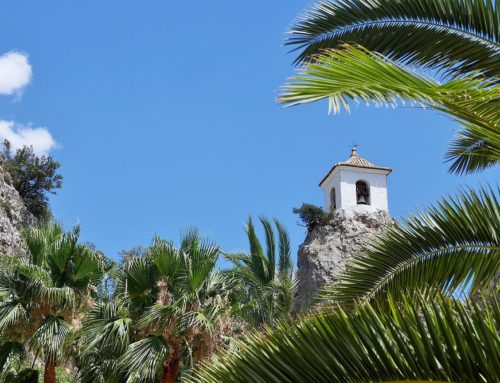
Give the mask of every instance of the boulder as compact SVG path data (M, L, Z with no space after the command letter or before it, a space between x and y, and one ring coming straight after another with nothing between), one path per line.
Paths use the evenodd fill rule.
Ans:
M309 305L320 290L336 281L340 274L344 272L347 262L357 255L362 248L385 229L394 224L394 220L390 217L386 211L374 209L369 206L361 206L335 211L331 220L325 226L317 226L309 231L303 244L299 247L298 256L298 290L296 300L296 307L297 311Z
M28 210L18 193L11 183L9 174L0 167L0 253L10 255L20 254L25 251L24 245L21 238L21 233L22 229L36 225L37 220Z

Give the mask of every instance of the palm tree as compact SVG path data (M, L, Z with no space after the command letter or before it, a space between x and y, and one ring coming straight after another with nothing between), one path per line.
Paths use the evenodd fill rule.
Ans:
M301 74L284 87L281 102L293 104L310 102L329 97L332 110L337 112L342 105L347 108L349 100L396 104L397 100L414 102L442 110L460 123L463 129L457 136L446 156L452 163L450 170L457 173L473 172L498 164L500 157L499 58L500 54L499 31L500 11L497 0L357 0L335 1L319 1L312 9L300 18L292 29L287 43L302 51L296 61L302 64ZM443 84L418 74L427 71L442 80Z
M498 301L488 302L462 302L438 295L432 302L417 294L409 294L396 299L389 297L385 305L365 303L356 305L353 309L348 311L341 307L302 318L295 324L284 323L263 334L255 334L248 338L238 353L226 352L219 358L203 365L190 382L274 383L291 382L344 382L349 383L372 382L495 382L500 381L500 307Z
M278 320L285 318L291 313L297 284L294 275L288 233L280 222L275 219L274 223L278 236L275 235L272 224L268 219L261 217L260 220L265 232L266 249L265 253L256 234L252 219L248 219L246 230L250 247L250 253L229 254L225 256L233 263L234 267L230 272L241 282L240 286L239 307L240 314L253 326L272 325ZM278 253L275 249L278 244Z
M86 319L80 337L82 352L79 360L82 382L176 382L181 366L188 367L195 365L223 346L224 336L231 333L233 323L229 317L230 305L228 299L232 283L229 276L215 270L220 248L201 240L197 231L191 231L183 237L180 248L157 237L143 257L134 257L125 261L118 273L114 301L97 304Z
M0 348L2 353L0 369L4 367L18 355L22 358L29 352L33 357L33 363L42 359L44 366L44 382L49 383L56 383L55 367L63 356L63 345L75 326L79 324L81 311L88 307L95 293L95 289L108 267L106 259L99 253L93 251L86 246L78 243L79 233L78 227L67 233L57 224L49 224L26 231L24 236L28 253L13 257L2 256L0 272Z

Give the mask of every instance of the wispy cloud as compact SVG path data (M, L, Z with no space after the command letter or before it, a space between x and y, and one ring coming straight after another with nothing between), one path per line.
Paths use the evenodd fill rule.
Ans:
M48 155L50 151L58 146L57 142L53 138L49 131L43 127L34 127L30 125L25 125L17 123L13 121L0 120L0 140L3 142L6 138L11 144L13 149L21 148L24 146L32 146L36 154L41 155Z
M11 51L0 56L0 94L7 95L18 94L30 83L32 76L32 69L30 64L29 64L27 55L17 52Z

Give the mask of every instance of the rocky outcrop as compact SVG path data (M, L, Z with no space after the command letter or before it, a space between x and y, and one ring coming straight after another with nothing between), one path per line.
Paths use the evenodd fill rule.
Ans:
M24 252L24 246L21 237L21 229L36 225L36 219L27 209L15 188L11 185L10 176L0 166L0 253L10 255L18 254Z
M299 247L298 256L298 291L296 299L296 309L300 310L311 302L320 289L333 283L344 270L347 262L358 254L359 250L364 246L375 236L394 222L385 211L373 209L369 206L360 205L354 208L336 211L330 222L324 226L317 226L309 232L303 244Z

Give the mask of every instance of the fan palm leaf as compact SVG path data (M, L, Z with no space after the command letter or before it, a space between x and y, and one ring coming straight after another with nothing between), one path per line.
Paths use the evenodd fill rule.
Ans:
M29 341L32 350L46 360L55 361L62 350L61 350L64 340L71 330L71 326L62 318L53 316L49 316L33 335Z
M76 362L79 369L79 378L83 383L97 382L118 383L125 380L125 373L120 370L119 365L120 359L128 349L131 341L131 328L132 320L128 316L128 312L125 307L116 302L100 302L95 304L91 311L86 315L82 324L82 328L77 335L77 341L80 349L77 355Z
M404 290L427 290L428 294L440 291L447 293L465 293L469 294L489 285L500 269L500 208L497 198L499 193L489 189L474 190L468 189L459 193L457 197L448 197L440 201L437 205L418 215L410 217L381 236L368 248L348 264L346 271L335 284L323 293L323 298L349 304L358 299L367 300L382 300L387 293L397 296Z
M320 54L329 49L335 49L345 42L359 44L369 49L405 63L434 69L452 75L479 72L496 79L500 73L498 62L500 51L500 12L498 0L324 0L318 2L295 22L289 32L286 43L300 52L296 62L306 62L314 60L315 55Z
M299 75L291 78L290 82L283 87L280 100L287 105L294 105L314 102L323 99L328 99L330 111L337 114L341 109L350 110L350 101L396 106L400 102L408 102L434 108L447 114L462 125L463 131L457 138L447 156L448 160L454 161L450 170L460 173L474 171L496 165L500 159L500 85L471 77L453 79L443 84L436 82L379 55L368 51L362 47L346 45L342 49L319 55L316 61L303 67Z
M191 378L191 382L277 383L288 382L354 382L441 381L465 382L482 381L492 382L500 380L500 308L498 302L464 303L443 297L438 295L433 303L417 295L409 295L400 300L388 299L389 305L357 304L352 312L339 307L325 313L316 313L293 324L285 323L264 334L255 334L249 337L238 352L227 352L217 359L203 365L195 376Z
M129 371L129 377L126 382L152 382L158 377L162 367L169 353L169 347L166 339L160 336L149 336L130 345L127 351L124 355L121 362L121 366Z

